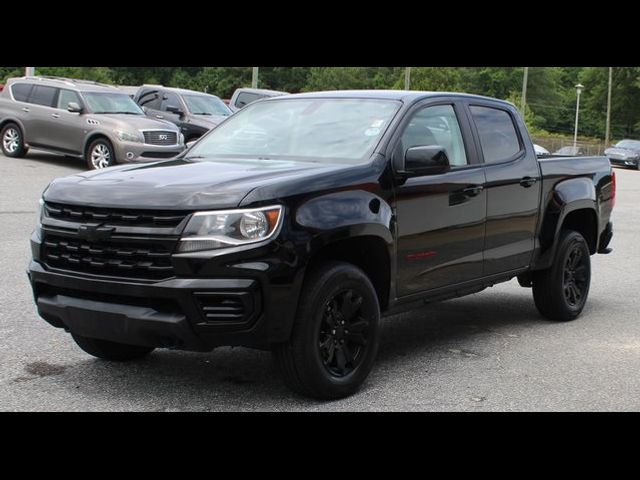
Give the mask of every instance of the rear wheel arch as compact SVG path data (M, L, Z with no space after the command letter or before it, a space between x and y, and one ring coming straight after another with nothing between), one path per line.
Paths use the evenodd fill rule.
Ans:
M561 234L563 230L573 230L582 234L586 241L591 254L597 253L599 227L598 218L594 201L587 199L582 199L563 206L563 208L554 211L550 209L546 211L539 237L540 245L540 255L535 262L534 266L536 270L549 268L553 261Z
M18 120L14 118L6 118L0 122L0 130L4 129L4 127L8 124L15 124L20 130L20 134L21 132L22 136L26 143L25 129L23 123Z
M592 255L596 253L598 240L598 218L596 212L593 208L578 208L572 210L565 215L560 225L556 234L556 243L557 243L563 230L570 230L575 231L581 234L587 243L589 250Z

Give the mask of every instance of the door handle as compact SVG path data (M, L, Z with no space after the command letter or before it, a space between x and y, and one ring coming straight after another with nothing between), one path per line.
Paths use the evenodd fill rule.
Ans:
M468 197L474 197L478 195L483 191L484 187L480 185L478 185L474 186L468 187L462 190L463 195L467 196Z
M28 113L30 111L29 108L24 107L23 106L22 111Z
M57 119L60 118L60 114L55 113L51 115L52 117Z
M531 187L532 186L537 182L537 178L529 177L525 177L521 179L520 184L522 187L527 188Z

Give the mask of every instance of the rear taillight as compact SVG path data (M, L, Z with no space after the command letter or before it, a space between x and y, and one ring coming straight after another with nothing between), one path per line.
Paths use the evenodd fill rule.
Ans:
M611 197L612 203L612 209L615 205L616 199L616 191L617 187L616 176L616 172L612 170L612 193Z

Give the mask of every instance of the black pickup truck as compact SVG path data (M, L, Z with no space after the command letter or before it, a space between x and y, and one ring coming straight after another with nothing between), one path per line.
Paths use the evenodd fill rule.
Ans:
M218 346L243 346L271 350L288 386L304 395L324 399L344 397L355 392L370 372L379 343L381 315L418 307L426 303L468 295L516 277L523 287L532 287L535 303L544 317L558 321L574 320L584 308L590 285L590 255L608 252L613 229L610 218L615 198L615 177L607 157L537 159L525 125L513 105L493 99L461 94L390 91L350 91L293 95L253 103L213 130L178 158L152 164L123 166L56 179L43 194L40 222L31 239L33 258L28 271L39 315L54 326L68 330L81 348L95 357L117 361L139 359L159 347L206 352Z

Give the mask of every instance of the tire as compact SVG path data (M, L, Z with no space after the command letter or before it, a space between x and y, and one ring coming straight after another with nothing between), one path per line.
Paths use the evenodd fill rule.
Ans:
M5 156L15 158L22 158L27 154L28 150L24 143L24 137L21 129L16 123L7 123L2 129L0 133L0 145Z
M568 321L575 320L581 313L586 303L589 291L591 274L590 259L590 251L584 238L579 232L568 230L563 230L560 235L559 241L553 265L550 269L534 273L533 279L533 296L538 311L549 320L558 321Z
M310 273L304 285L290 341L274 346L273 356L287 386L295 392L307 397L323 400L344 398L356 392L371 371L378 348L380 332L380 313L378 300L375 289L364 272L351 264L339 262L331 262Z
M98 358L111 361L122 362L134 360L142 358L146 356L154 350L154 348L148 347L129 345L103 340L85 337L74 334L71 335L76 343L82 350L91 355Z
M85 158L89 169L93 170L97 170L109 167L115 165L116 163L115 155L113 147L110 141L105 138L99 138L91 142L86 151Z

